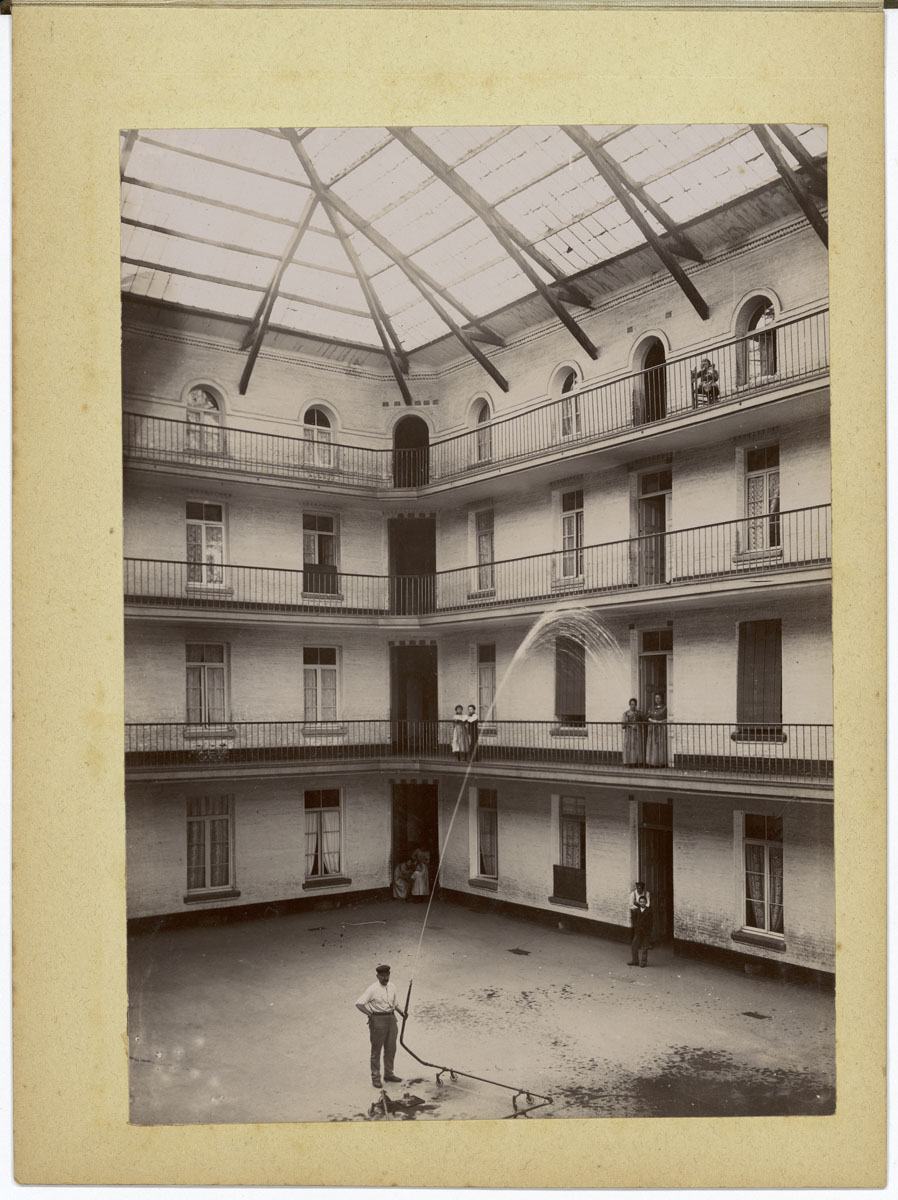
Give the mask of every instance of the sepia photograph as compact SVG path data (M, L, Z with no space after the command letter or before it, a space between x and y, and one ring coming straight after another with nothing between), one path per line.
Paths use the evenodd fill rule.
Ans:
M836 1112L833 673L827 127L788 122L755 124L143 129L121 130L121 333L125 799L130 1123L137 1125L653 1117L827 1116Z

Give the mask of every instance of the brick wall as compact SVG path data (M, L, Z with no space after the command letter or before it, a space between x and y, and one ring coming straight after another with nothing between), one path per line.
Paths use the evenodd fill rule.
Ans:
M674 861L675 937L826 971L834 970L834 927L832 807L823 805L791 803L747 796L738 800L674 799ZM731 935L744 924L743 857L740 816L745 812L783 816L783 890L785 951L781 952L734 942Z
M373 775L341 780L315 777L314 788L342 787L343 873L353 881L351 887L303 889L305 874L304 782L299 778L254 783L210 781L207 785L129 784L126 795L128 918L189 911L199 908L232 907L296 898L332 895L387 886L390 880L390 840L391 836L389 788L383 776ZM186 795L231 795L233 799L234 882L241 896L228 900L184 904L187 876L186 825Z

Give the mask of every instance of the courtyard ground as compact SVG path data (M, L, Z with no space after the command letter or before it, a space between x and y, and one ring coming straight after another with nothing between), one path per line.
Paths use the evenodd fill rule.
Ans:
M822 1114L835 1111L834 996L815 987L772 979L654 949L646 969L628 967L629 946L583 933L434 901L416 964L405 1043L421 1059L553 1098L530 1118ZM353 1005L381 962L388 962L403 1007L424 917L424 906L384 901L215 926L199 926L132 935L129 942L131 1120L139 1125L384 1119L382 1097L369 1083L367 1023ZM511 1091L459 1077L442 1082L400 1046L395 1066L404 1083L386 1086L389 1099L400 1102L406 1092L421 1102L394 1115L428 1119L504 1118L513 1112Z

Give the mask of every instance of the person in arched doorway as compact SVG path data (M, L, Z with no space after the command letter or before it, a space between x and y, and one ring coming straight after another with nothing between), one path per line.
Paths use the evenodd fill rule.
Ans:
M646 762L648 766L655 767L667 766L667 708L662 694L655 692L653 704L647 714L648 726L646 740Z
M471 746L470 729L465 716L463 706L459 704L455 706L453 721L451 748L457 760L461 760L467 757Z
M623 714L621 723L623 730L623 764L630 768L644 764L645 715L638 709L638 702L636 698L630 698L628 708Z

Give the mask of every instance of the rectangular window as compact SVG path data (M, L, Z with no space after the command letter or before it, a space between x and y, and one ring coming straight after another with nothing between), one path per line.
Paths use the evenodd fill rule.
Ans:
M303 647L304 718L306 722L332 721L337 718L338 705L337 672L337 651L335 647Z
M496 649L495 644L478 644L477 649L477 677L478 711L482 719L496 719L496 714L493 708L496 690Z
M335 517L317 514L303 514L303 591L318 594L336 594L338 590L337 555L338 549Z
M304 796L305 818L305 878L316 878L341 875L341 814L339 789L306 790Z
M224 644L186 644L186 671L187 719L189 723L204 724L221 723L227 721L226 674L226 654Z
M498 853L497 790L481 788L478 791L478 873L481 877L498 879Z
M555 643L556 662L555 666L556 684L556 718L564 724L584 724L586 719L585 708L585 648L584 644L570 637L558 637Z
M579 395L563 397L560 403L561 427L562 438L579 438L582 434L581 399Z
M764 726L779 725L782 720L782 636L781 619L739 622L737 720L741 724ZM757 729L758 736L763 736L763 729Z
M752 551L780 548L781 542L779 446L773 445L746 451L746 479L745 508L747 520L747 550Z
M562 518L562 578L582 577L583 567L584 517L583 508L583 490L579 489L574 491L565 493L561 496Z
M781 817L744 814L745 909L745 928L781 935L784 933L783 902L783 837Z
M586 832L585 801L579 797L559 796L558 801L558 860L553 867L553 897L557 900L567 901L586 908Z
M186 501L187 571L188 583L204 585L219 585L223 582L224 534L223 505L196 501Z
M232 838L232 796L201 796L187 799L187 891L193 891L231 888L233 883Z
M474 513L477 568L477 587L479 591L486 591L493 590L495 585L494 572L494 513L492 509L486 509Z

